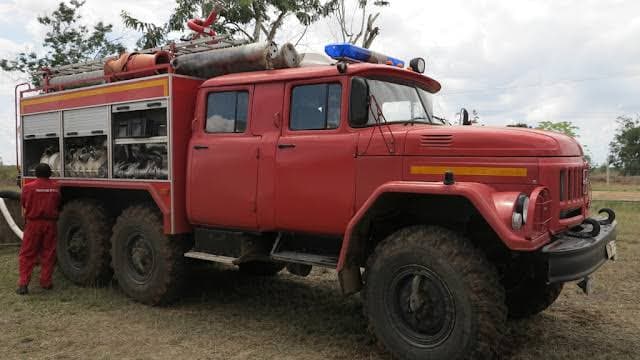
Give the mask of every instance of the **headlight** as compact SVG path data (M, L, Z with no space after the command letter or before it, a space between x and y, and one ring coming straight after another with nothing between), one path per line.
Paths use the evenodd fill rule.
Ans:
M529 200L528 196L524 194L520 194L516 200L514 208L514 211L512 215L512 227L517 230L521 229L523 224L526 224L528 215Z
M520 230L522 227L524 223L522 214L517 212L514 212L512 215L512 228L516 230Z
M529 199L527 196L524 200L523 205L522 215L523 217L523 221L526 225L527 222L527 219L529 203Z

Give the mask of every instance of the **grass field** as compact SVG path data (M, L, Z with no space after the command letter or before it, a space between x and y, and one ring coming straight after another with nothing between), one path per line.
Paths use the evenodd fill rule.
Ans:
M388 355L380 352L367 332L359 296L344 298L340 295L334 272L315 269L307 279L284 274L272 279L245 277L233 269L215 266L204 266L193 272L186 293L176 305L164 308L144 306L128 300L115 286L104 288L80 288L72 285L56 273L54 290L46 292L33 285L29 297L19 297L13 293L17 275L16 248L0 247L0 347L4 359L48 358L53 359L165 359L182 358L207 359L389 359ZM595 206L616 208L620 222L619 247L620 259L615 263L607 263L596 275L595 295L584 296L574 284L567 284L559 300L548 310L532 319L509 322L508 350L503 359L637 359L640 352L640 243L638 239L640 203L610 203L596 202Z

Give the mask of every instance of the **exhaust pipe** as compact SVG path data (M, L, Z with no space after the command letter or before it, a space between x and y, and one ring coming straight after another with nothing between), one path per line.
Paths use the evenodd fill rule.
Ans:
M20 240L24 239L23 238L23 232L16 223L9 211L5 203L5 199L20 200L20 193L13 191L0 191L0 211L11 229Z

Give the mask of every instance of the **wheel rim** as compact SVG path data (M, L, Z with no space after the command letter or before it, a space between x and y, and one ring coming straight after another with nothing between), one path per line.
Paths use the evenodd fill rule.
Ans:
M152 246L143 234L137 233L128 237L127 242L126 251L128 272L133 280L138 283L141 284L145 283L151 276L155 268L155 253Z
M433 348L447 340L453 330L455 323L455 305L453 297L445 283L436 273L421 265L414 264L399 269L394 276L390 286L391 292L386 292L385 303L386 307L391 317L393 325L403 339L414 346L426 348Z
M84 231L80 225L74 225L69 230L66 237L66 251L71 265L78 270L86 267L89 259L89 242Z

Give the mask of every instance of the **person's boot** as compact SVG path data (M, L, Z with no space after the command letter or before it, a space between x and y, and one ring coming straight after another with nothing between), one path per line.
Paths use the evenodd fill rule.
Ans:
M26 286L19 286L16 291L16 294L21 295L27 295L28 293L28 287Z
M42 289L47 290L52 290L53 288L53 284L50 284L46 286L41 286Z

